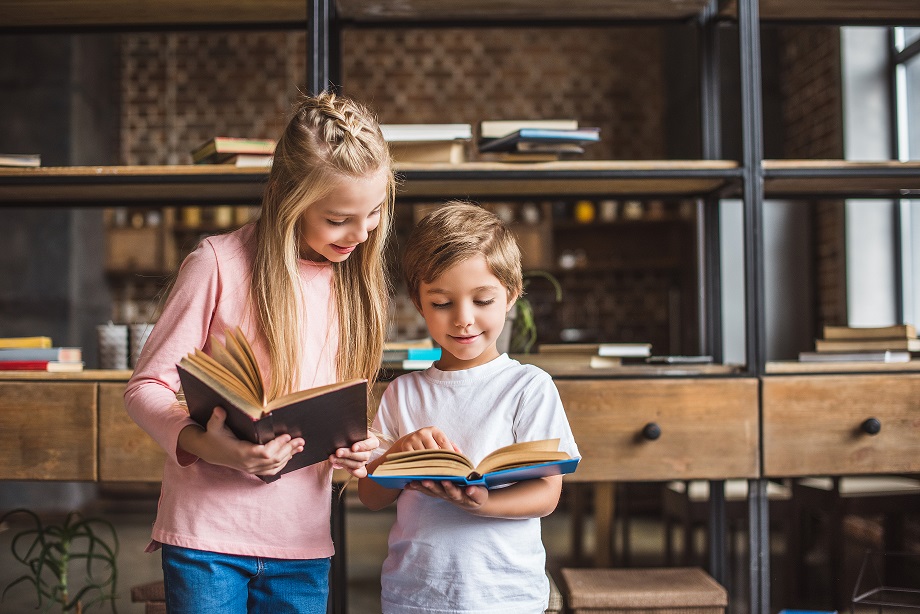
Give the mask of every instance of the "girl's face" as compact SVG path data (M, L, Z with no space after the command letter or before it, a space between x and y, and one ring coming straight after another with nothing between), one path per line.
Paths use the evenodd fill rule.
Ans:
M442 356L436 365L442 370L455 370L466 369L484 364L497 357L496 341L504 326L506 314L515 302L509 299L507 290L491 271L481 254L454 265L431 283L421 282L419 291L420 309L432 337L442 348Z
M319 262L344 262L356 247L367 240L370 232L377 228L380 222L381 208L387 196L387 172L382 171L359 179L343 178L326 197L317 201L307 208L302 217L300 227L300 254L302 258Z

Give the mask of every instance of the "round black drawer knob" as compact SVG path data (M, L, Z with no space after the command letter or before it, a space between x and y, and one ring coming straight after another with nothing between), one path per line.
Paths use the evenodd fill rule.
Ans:
M643 437L647 440L653 441L659 439L661 435L662 431L660 426L657 423L651 422L646 424L642 430Z
M881 429L881 423L878 419L874 418L868 418L862 423L861 428L864 433L871 435L875 435L879 433Z

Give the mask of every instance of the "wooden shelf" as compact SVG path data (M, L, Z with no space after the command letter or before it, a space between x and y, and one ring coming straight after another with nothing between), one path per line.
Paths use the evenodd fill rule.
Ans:
M93 28L108 27L123 30L133 27L163 26L178 29L183 27L256 26L262 27L279 26L306 28L307 19L307 3L302 0L209 0L205 2L187 2L183 0L55 0L1 0L0 7L0 29L25 28L62 29Z
M526 0L477 0L461 2L454 2L447 0L403 0L399 2L384 0L338 0L336 4L338 17L359 22L390 21L470 21L474 22L521 21L624 20L681 20L697 17L708 4L707 0L644 0L640 3L633 0L573 0L556 3L536 3Z
M735 188L741 173L736 161L673 160L650 161L569 161L523 164L487 162L471 162L458 165L446 164L398 164L397 171L405 179L398 195L403 198L482 197L509 197L531 195L546 197L572 195L585 196L600 195L644 197L684 196L701 197Z
M841 160L764 160L763 165L765 197L770 198L830 198L863 197L896 198L920 195L920 161L904 162L893 161L871 162L853 162Z
M777 361L767 362L765 366L765 373L774 375L783 374L820 374L874 372L920 372L920 360L903 363L851 362L838 362L812 363L790 360L788 361Z
M127 382L132 374L132 370L86 370L81 372L71 373L51 373L43 371L0 371L0 381L15 381L19 380L36 381L80 381L103 382L108 381Z
M175 165L167 166L47 167L23 169L0 168L0 206L30 206L34 205L69 206L137 206L258 204L268 172L265 168L239 168L228 165Z
M737 163L732 161L579 161L530 164L511 164L476 162L461 164L399 164L397 170L406 181L401 187L399 196L409 198L477 197L494 196L506 197L527 194L544 196L567 195L702 196L734 186L740 174ZM250 205L259 203L268 170L263 168L238 168L227 165L176 165L172 166L133 166L0 168L0 206L86 206Z
M871 23L892 25L916 23L920 22L920 3L912 0L760 0L759 5L760 19L766 21L803 21L823 23ZM737 0L720 0L720 15L733 18L737 15Z

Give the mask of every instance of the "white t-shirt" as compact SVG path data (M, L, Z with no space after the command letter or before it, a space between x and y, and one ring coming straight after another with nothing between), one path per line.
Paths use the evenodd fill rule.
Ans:
M382 607L384 614L434 614L443 613L488 614L541 614L547 606L549 588L545 573L545 553L541 537L540 519L500 519L475 516L443 500L404 490L397 499L397 518L389 536L389 552L382 569ZM386 387L374 425L385 435L395 439L426 426L437 426L476 464L489 452L511 443L559 437L561 449L576 458L579 454L555 386L549 374L531 365L523 365L504 354L484 365L461 371L441 371L434 367L398 377Z

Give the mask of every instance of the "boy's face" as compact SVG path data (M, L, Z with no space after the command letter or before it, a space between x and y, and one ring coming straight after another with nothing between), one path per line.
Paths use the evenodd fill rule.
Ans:
M429 283L422 282L419 289L420 312L425 319L430 335L442 348L442 356L436 365L442 370L458 370L470 368L487 363L497 357L496 341L503 328L506 314L515 301L509 301L507 290L489 269L483 256L478 255L457 264Z

